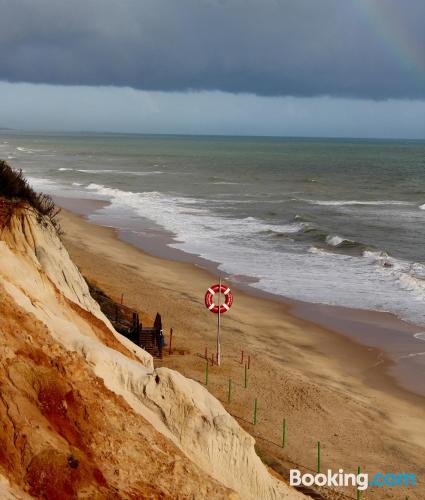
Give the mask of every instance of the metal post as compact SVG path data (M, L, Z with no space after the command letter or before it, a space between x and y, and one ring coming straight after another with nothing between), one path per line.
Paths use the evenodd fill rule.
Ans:
M221 306L221 276L219 279L219 284L218 305L218 311L217 338L217 365L220 366L221 364L221 354L220 337L221 317L221 310L220 312Z
M244 368L244 387L247 388L247 363L245 363Z
M356 480L357 484L357 500L360 500L360 491L358 483L358 477L360 474L360 466L358 466L357 471L357 478L356 476L357 482Z
M286 430L286 420L284 417L282 420L282 448L286 447L285 446Z
M321 458L320 455L320 441L318 441L317 444L317 472L320 473Z
M256 425L257 419L257 398L255 398L254 405L253 421L253 425Z
M173 332L173 328L170 329L169 347L169 355L171 355L172 351L172 340Z

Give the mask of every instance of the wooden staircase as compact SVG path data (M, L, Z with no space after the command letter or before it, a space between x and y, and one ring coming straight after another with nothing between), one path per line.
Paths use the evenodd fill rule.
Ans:
M156 316L153 327L144 327L139 319L139 313L135 310L114 301L101 290L97 287L89 283L89 287L91 295L99 304L103 313L107 316L116 330L133 342L154 356L162 358L164 338L162 331L162 321L159 312Z

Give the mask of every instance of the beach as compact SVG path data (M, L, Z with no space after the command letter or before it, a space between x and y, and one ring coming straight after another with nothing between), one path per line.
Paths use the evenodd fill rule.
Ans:
M400 498L404 493L411 498L423 498L425 490L421 480L425 471L423 460L425 444L425 429L423 425L425 414L424 397L404 388L391 371L394 363L383 350L349 338L349 330L355 325L363 325L363 330L372 340L378 329L398 330L402 322L389 314L336 309L338 314L330 312L332 307L274 300L259 293L247 292L247 287L232 287L235 298L234 306L222 319L222 367L208 365L208 389L256 440L258 452L264 461L286 477L290 468L317 470L317 441L321 443L321 469L356 471L358 466L366 472L407 472L417 474L417 487L411 488L368 489L368 498ZM169 339L169 329L173 328L172 356L166 351L162 360L156 359L154 364L170 367L201 383L205 383L205 347L209 358L215 350L216 318L204 307L203 298L207 287L217 280L214 274L188 261L165 259L147 253L127 242L120 240L116 230L91 224L81 214L95 208L97 202L67 201L67 208L74 206L79 215L64 210L61 214L64 244L84 276L118 301L123 293L124 304L140 310L143 322L152 322L157 312L161 313L167 343ZM244 387L244 365L240 362L243 349L245 363L250 355L250 367L247 371L247 388ZM258 405L256 426L252 424L255 397ZM285 447L282 447L282 418L285 418ZM325 498L345 498L339 493L326 493ZM354 498L354 488L339 490ZM231 399L228 403L229 378L231 381ZM402 323L407 332L415 326Z

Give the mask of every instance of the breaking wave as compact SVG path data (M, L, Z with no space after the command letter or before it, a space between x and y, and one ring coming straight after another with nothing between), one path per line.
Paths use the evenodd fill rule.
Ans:
M387 200L372 201L350 200L317 200L303 199L302 201L306 202L313 205L328 206L343 206L366 205L376 206L395 205L412 205L412 202L403 201Z
M59 168L58 171L73 171L82 173L97 174L106 174L129 175L140 176L155 175L159 175L165 173L162 171L125 171L114 169L85 169L63 168Z
M237 237L246 238L250 235L265 233L280 234L295 233L303 229L300 224L268 224L255 217L235 218L218 217L205 206L205 200L178 196L168 196L155 191L138 193L112 188L92 183L85 187L88 190L111 199L115 206L127 206L132 208L140 215L151 219L177 235L178 241L190 246L193 241L199 241L210 236Z
M352 240L346 239L336 235L332 236L328 235L326 238L326 243L331 246L338 247L340 247L346 244L347 244L351 245L355 243Z

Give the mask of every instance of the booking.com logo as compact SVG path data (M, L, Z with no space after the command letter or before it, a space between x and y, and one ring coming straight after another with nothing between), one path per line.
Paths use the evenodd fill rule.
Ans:
M385 474L380 472L370 476L370 481L368 473L347 473L340 469L334 474L329 468L326 473L318 473L314 474L308 473L303 474L297 469L290 469L290 486L304 486L308 487L315 486L345 487L350 486L355 486L358 490L363 491L370 487L385 487L412 486L416 486L416 475L407 473L389 473Z

